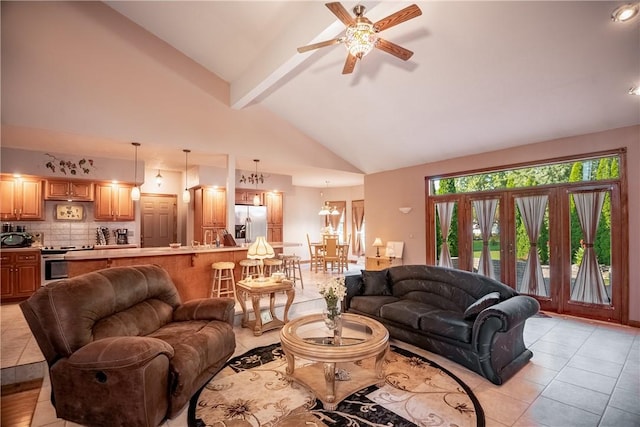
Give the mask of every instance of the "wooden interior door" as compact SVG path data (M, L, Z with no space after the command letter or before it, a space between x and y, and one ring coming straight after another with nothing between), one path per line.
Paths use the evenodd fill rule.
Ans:
M141 205L141 247L167 247L169 243L177 241L177 195L151 195L143 194L140 201Z

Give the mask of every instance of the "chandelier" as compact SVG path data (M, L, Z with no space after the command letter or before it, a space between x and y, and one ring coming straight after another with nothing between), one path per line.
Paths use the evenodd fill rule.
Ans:
M254 159L255 165L255 173L251 173L251 174L246 176L243 174L239 180L240 183L248 183L253 184L264 183L265 179L265 178L262 173L258 174L258 165L259 159Z

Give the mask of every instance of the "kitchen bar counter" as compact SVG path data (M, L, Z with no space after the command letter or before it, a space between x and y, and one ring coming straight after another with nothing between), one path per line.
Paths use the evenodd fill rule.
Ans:
M66 253L64 257L68 264L68 272L70 277L105 268L117 266L127 266L145 264L156 264L166 269L176 285L183 302L194 299L210 297L212 274L211 264L222 261L231 261L236 264L235 273L235 281L240 280L241 272L240 260L247 258L248 247L209 247L201 246L194 248L189 247L171 248L136 248L77 251ZM276 254L282 253L283 247L295 247L301 244L283 243L270 243Z

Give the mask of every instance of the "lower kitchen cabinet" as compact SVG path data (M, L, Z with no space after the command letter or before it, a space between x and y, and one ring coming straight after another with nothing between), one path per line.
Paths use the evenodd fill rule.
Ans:
M27 251L21 250L17 251L3 250L1 253L0 276L0 297L3 302L25 299L32 295L41 285L41 259L39 250Z

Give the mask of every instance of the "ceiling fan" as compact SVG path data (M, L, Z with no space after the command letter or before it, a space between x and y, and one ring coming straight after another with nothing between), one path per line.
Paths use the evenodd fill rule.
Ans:
M343 69L342 74L348 74L353 72L356 62L370 52L374 47L406 61L412 56L413 52L377 36L379 32L421 15L421 10L417 5L413 4L374 23L364 16L365 7L357 4L353 9L354 19L339 2L326 3L327 8L341 21L346 25L345 36L297 48L299 54L310 50L342 43L347 47L348 55Z

